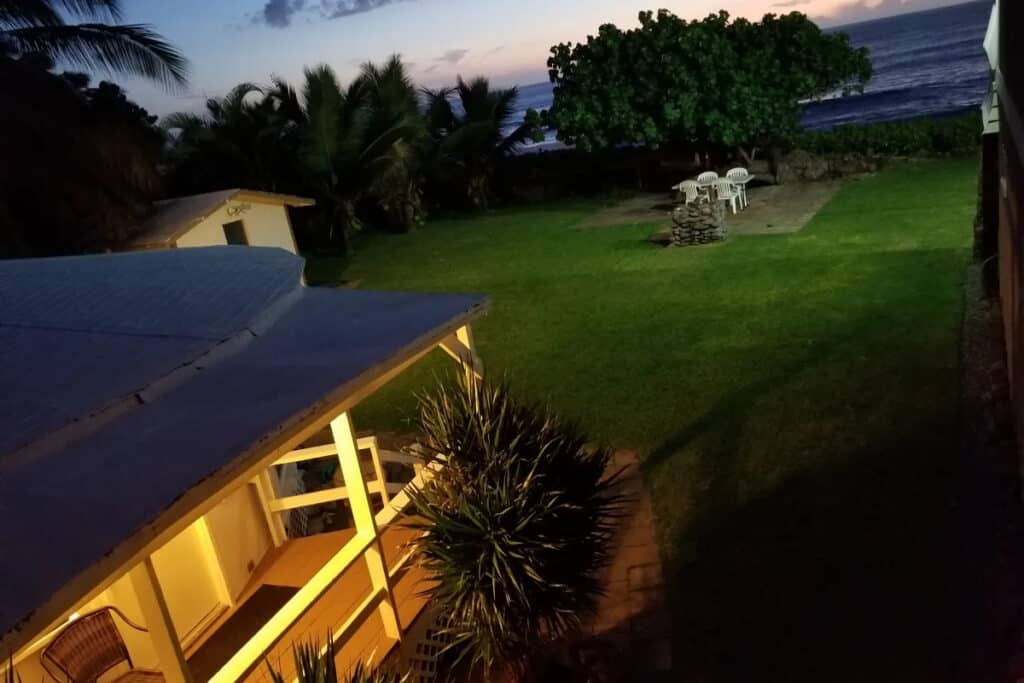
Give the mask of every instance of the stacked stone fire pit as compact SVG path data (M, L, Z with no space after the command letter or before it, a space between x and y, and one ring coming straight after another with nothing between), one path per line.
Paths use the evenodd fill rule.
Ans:
M724 202L695 202L690 204L676 206L672 213L671 246L691 246L711 243L723 240L727 237L728 232L725 222L726 212Z

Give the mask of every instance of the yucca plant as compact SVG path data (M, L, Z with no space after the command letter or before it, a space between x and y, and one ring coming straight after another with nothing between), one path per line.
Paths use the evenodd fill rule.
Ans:
M609 560L609 540L623 499L613 489L618 474L609 473L609 450L588 447L579 429L542 407L514 399L505 383L491 384L468 378L441 384L433 394L420 397L419 427L429 453L446 459L446 467L411 496L418 519L408 525L425 533L416 541L419 561L436 582L430 590L431 600L448 620L444 634L451 643L444 651L452 668L464 666L488 675L498 667L522 679L530 677L531 665L552 643L577 630L602 593L598 574Z
M302 643L293 647L296 674L298 683L405 683L409 676L382 669L371 670L359 662L347 676L339 677L335 661L333 639L329 636L327 642L327 647L322 650L317 642ZM279 671L275 670L268 660L267 664L273 683L285 683L285 678Z

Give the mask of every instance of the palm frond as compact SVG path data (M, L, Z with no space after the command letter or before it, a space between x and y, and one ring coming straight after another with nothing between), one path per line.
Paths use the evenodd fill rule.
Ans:
M52 0L63 7L65 11L76 16L104 21L109 20L115 22L120 21L122 14L120 0Z
M307 123L303 137L303 156L311 168L318 173L333 173L338 153L342 129L340 113L345 100L334 72L327 64L321 66L306 69L303 90L303 98L306 104L306 115Z
M67 13L79 17L102 21L119 21L121 16L120 0L0 0L0 25L9 27L58 26L67 24L58 10L58 6Z
M49 0L0 0L0 26L11 28L26 27L41 25L50 26L60 25L64 23L63 19Z
M259 86L250 82L243 82L233 87L226 95L219 99L218 111L221 117L226 119L235 118L246 114L249 108L247 100L250 94L259 93L263 93L263 89Z
M178 130L184 132L193 130L202 127L206 125L206 120L197 114L186 112L176 112L167 115L161 119L160 126L166 131L171 131Z
M271 86L265 89L266 96L274 102L278 112L284 120L297 123L303 119L304 115L298 93L289 83L279 76L271 76Z
M185 86L187 80L188 64L186 59L173 47L146 25L79 24L75 25L36 26L13 29L4 32L2 36L20 52L39 52L81 67L135 75L154 80L169 88Z
M425 117L429 131L436 135L443 135L454 129L456 125L455 115L450 98L455 90L450 88L441 88L434 90L427 88L422 88L420 92L425 104Z

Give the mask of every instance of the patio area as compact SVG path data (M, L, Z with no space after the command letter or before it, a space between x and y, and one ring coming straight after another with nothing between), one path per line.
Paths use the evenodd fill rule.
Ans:
M208 681L270 617L356 535L352 529L290 539L269 553L255 570L249 584L235 606L223 614L185 653L194 681ZM265 658L287 679L294 675L293 645L305 642L325 643L328 632L337 632L372 594L372 582L365 562L357 562L344 570L336 582L285 633ZM425 606L423 572L415 568L402 566L415 533L397 524L382 532L380 539L386 565L393 569L392 586L401 628L408 628ZM387 636L382 618L374 610L350 626L353 635L337 647L336 660L340 671L348 670L359 661L379 663L399 641ZM259 667L240 680L270 683L269 673L265 667Z
M798 232L806 226L820 209L826 205L849 180L827 180L815 182L795 183L784 185L759 185L748 188L748 208L735 214L728 213L725 220L730 235L763 234L786 234ZM670 214L676 203L675 195L667 193L646 193L635 196L603 209L588 217L579 227L588 229L652 223L659 224L657 231L651 236L651 241L662 244L669 244L672 224Z

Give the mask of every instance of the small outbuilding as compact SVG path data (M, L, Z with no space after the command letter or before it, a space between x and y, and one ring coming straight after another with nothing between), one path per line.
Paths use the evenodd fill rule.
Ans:
M154 204L154 211L141 228L140 232L127 246L127 250L136 250L229 245L243 245L281 248L293 253L298 253L288 209L315 205L314 200L296 196L240 189L236 188L159 201Z

